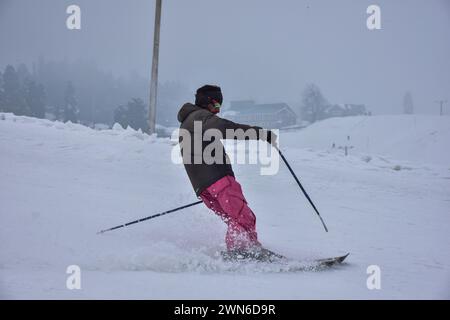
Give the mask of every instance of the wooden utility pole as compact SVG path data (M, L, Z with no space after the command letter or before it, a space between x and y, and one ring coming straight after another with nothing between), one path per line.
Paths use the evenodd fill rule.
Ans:
M151 134L155 133L156 129L156 110L157 92L158 70L159 51L160 35L161 10L162 4L162 0L156 0L155 13L154 35L153 48L152 68L151 73L150 93L149 102L149 117L148 121L149 127L149 133Z
M440 105L440 116L444 115L443 114L443 104L447 102L447 100L438 100L434 102L441 104Z

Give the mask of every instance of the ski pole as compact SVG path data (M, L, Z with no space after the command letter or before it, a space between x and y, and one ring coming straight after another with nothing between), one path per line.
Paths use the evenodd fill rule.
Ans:
M150 216L133 221L120 225L107 229L97 232L97 234L101 234L105 232L110 231L128 226L134 224L142 222L151 219L164 215L180 210L186 208L202 203L203 201L200 201L202 200L186 205L173 209L160 213Z
M326 232L328 232L328 229L325 224L319 212L306 191L303 187L296 175L284 156L281 151L278 147L274 146L278 151L280 155L287 167L299 186L301 190L313 208L320 219Z

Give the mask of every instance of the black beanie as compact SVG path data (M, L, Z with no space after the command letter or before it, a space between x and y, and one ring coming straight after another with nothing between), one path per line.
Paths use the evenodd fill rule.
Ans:
M212 103L212 100L215 100L221 104L222 104L223 100L221 89L219 86L211 85L205 85L197 89L195 97L195 104L199 106L205 107L209 104Z

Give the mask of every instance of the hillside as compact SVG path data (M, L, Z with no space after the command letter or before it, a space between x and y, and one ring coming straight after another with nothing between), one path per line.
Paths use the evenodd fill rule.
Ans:
M423 164L427 163L442 165L450 167L450 149L448 145L450 136L450 116L411 115L388 115L384 116L369 116L337 118L332 118L320 121L298 132L289 132L285 134L282 141L289 147L311 148L317 150L331 150L334 142L336 148L348 146L350 154L380 155L399 160L405 160Z

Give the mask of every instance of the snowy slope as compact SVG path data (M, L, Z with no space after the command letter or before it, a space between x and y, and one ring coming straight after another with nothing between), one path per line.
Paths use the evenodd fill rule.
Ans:
M263 267L234 268L213 257L216 251L223 249L224 224L202 205L102 235L95 234L99 230L195 201L195 197L183 168L171 162L172 145L168 139L156 139L132 130L113 130L95 131L82 126L4 114L0 116L0 298L151 298L232 299L362 298L450 298L450 233L450 166L438 161L449 156L445 148L450 138L447 124L428 117L416 117L417 125L426 132L439 126L434 144L424 142L428 158L407 158L407 162L395 158L395 148L389 151L388 144L371 145L375 153L360 151L345 158L339 150L330 150L329 137L311 134L313 127L294 133L282 133L282 146L285 154L319 208L331 231L326 233L284 166L276 176L259 176L258 165L239 165L234 168L250 205L255 210L260 239L267 247L297 259L321 257L352 252L346 265L325 272L276 272L277 268ZM82 290L66 290L66 267L73 264L80 265L82 272ZM381 269L381 290L368 290L366 286L368 265L378 265ZM418 154L401 130L389 133L398 141L407 141L405 151ZM379 117L371 117L364 130L372 137L376 137ZM332 125L343 133L348 132L340 122L359 119L333 119ZM403 123L403 118L385 117L390 122Z
M422 163L429 163L450 166L450 149L449 145L450 129L450 117L446 116L414 115L387 115L366 117L368 116L333 118L318 122L304 129L300 135L297 131L284 134L283 140L288 146L305 147L316 149L332 149L332 144L343 153L343 147L347 146L350 153L355 154L379 155Z

